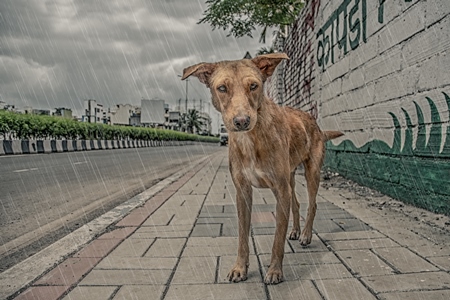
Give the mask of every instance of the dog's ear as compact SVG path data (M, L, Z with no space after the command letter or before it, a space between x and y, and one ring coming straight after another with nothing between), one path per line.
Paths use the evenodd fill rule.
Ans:
M284 59L289 59L289 57L284 53L270 53L272 54L267 54L258 56L253 59L252 60L253 63L259 68L262 73L264 77L264 80L272 75L275 69L280 62Z
M191 66L188 67L183 70L183 74L182 79L183 80L187 78L192 75L195 76L203 83L209 88L209 80L211 75L214 71L216 67L216 64L212 63L202 63L204 62Z

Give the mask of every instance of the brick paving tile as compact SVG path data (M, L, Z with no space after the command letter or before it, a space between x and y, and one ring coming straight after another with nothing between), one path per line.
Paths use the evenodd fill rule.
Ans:
M139 233L158 233L162 234L168 232L187 231L192 229L191 227L187 227L184 225L161 225L159 226L143 226L138 229L132 237L136 238L136 234Z
M352 276L350 272L341 264L321 264L317 265L284 265L283 270L284 280L287 281L303 280L308 279L334 279L351 278ZM269 267L264 267L263 275L264 277Z
M443 272L426 272L424 273L419 273L403 274L382 276L362 277L362 280L372 289L377 292L410 291L428 289L428 290L447 289L450 285L450 274Z
M98 270L94 269L78 284L81 286L89 286L91 285L96 286L103 285L108 286L115 285L113 286L128 285L157 285L166 284L172 271L167 269L161 270Z
M194 212L177 213L174 218L171 222L172 225L185 225L186 227L190 226L191 227L194 225L197 214L197 212L193 211Z
M58 299L68 290L69 286L34 286L27 289L15 298L13 299L20 300L54 300Z
M450 271L450 257L448 256L443 256L441 257L429 257L428 260L435 264L444 270L448 272Z
M341 263L339 259L335 255L334 253L330 252L311 252L307 253L286 253L284 256L283 265L298 265L302 264L311 265L326 264L330 264ZM271 254L265 254L259 256L263 266L267 266L270 264Z
M182 257L179 263L173 278L170 284L199 284L214 283L217 266L217 257Z
M417 255L413 253L409 250L400 246L395 248L374 249L374 252L382 257L391 264L397 268L400 272L405 273L417 272L430 271L438 271L438 269Z
M147 227L142 227L133 234L132 239L153 239L157 237L162 238L187 238L191 232L190 226L182 225L169 225L167 230L160 228L163 226ZM173 226L183 228L183 230L172 230L169 228Z
M132 257L110 256L106 256L94 269L173 269L177 261L177 258L170 258L160 257L156 258L142 257Z
M211 256L217 257L219 255L237 255L237 244L230 244L228 245L212 245L208 246L194 245L192 246L188 245L183 252L183 256L202 256L206 257ZM253 247L250 247L250 254L254 254Z
M106 287L100 286L77 286L62 299L65 300L106 300L110 299L111 295L118 289L118 287L112 286L104 286Z
M368 239L368 240L380 238L385 238L387 237L383 234L377 231L371 230L367 231L352 231L348 232L328 233L319 233L320 238L326 241L351 240Z
M409 230L402 228L400 228L387 224L386 225L386 220L383 221L385 222L383 225L377 225L377 230L378 230L394 240L400 245L409 247L413 249L418 247L425 246L430 246L430 241L414 233Z
M341 219L345 219L343 220L351 219L355 219L355 216L343 210L332 210L328 211L318 210L316 213L315 220L321 220L334 219L332 220ZM306 211L301 213L303 214L302 215L306 216Z
M159 207L165 203L165 202L169 197L162 195L158 194L147 201L141 208L142 208L142 212L147 212L147 215L149 215L159 208Z
M322 233L328 233L343 232L344 230L336 223L332 220L322 220L318 219L320 220L315 220L313 227L313 229L315 232ZM306 218L306 216L303 217Z
M144 254L154 242L155 240L154 238L146 239L141 239L133 238L134 234L129 237L129 238L125 240L112 251L109 255L110 256L137 257L144 255Z
M219 217L199 217L196 224L200 224L221 223L228 223L237 224L238 221L237 218L236 214L231 214L230 213L231 217L225 217L227 216ZM222 214L220 215L224 215L226 214Z
M222 229L221 236L226 237L237 237L238 235L238 226L235 222L231 223L224 223Z
M105 256L118 245L122 242L122 239L101 239L99 240L95 240L89 244L83 249L74 255L74 257L103 257Z
M80 280L82 276L92 269L100 260L102 258L68 258L48 273L35 282L34 285L56 285L69 286L75 283Z
M425 245L427 246L414 247L413 250L419 254L425 257L445 256L449 257L450 255L450 248L449 246L445 246L439 245L441 246L431 245Z
M339 219L335 217L332 217L334 223L335 222L336 223L341 227L347 232L354 231L365 231L372 230L372 228L358 219L352 218L354 219Z
M120 221L115 225L122 227L133 226L139 226L148 218L150 214L148 210L145 208L138 208L134 210Z
M160 299L166 286L162 285L151 285L153 286L145 285L123 285L119 290L113 299L116 300L145 299L151 300L152 299Z
M331 279L317 280L316 283L318 288L324 297L328 300L337 300L360 299L368 300L372 299L374 300L377 298L371 294L369 290L364 287L357 279L351 278L347 278L345 279Z
M369 250L346 250L342 251L337 251L336 253L351 269L355 273L362 276L382 275L386 275L393 274L394 270L377 256Z
M357 240L337 241L328 241L327 243L332 249L337 251L342 250L370 249L377 248L384 248L401 247L396 242L389 238L377 238L375 239L361 239Z
M194 228L191 235L193 237L217 237L221 235L221 232L222 224L213 224L209 223L211 224L197 224Z
M195 246L213 247L214 246L229 246L231 245L236 247L237 250L238 242L238 238L236 237L192 237L188 239L187 245L188 247Z
M166 295L165 299L194 299L199 300L222 299L247 299L258 300L266 298L264 284L260 283L247 283L232 284L217 284L195 285L171 285Z
M112 231L106 233L98 237L97 239L124 239L126 238L135 231L137 227L126 227L122 228L118 228Z
M202 208L200 215L201 218L202 216L202 214L211 215L211 216L217 214L217 215L221 215L224 214L224 206L222 205L211 205L205 204Z
M142 225L143 226L156 226L167 225L175 215L172 211L164 209L159 209L146 220Z
M321 296L312 282L308 280L301 280L297 281L293 281L283 282L282 284L274 285L269 285L268 289L271 299L287 299L310 300L322 300Z
M145 255L145 257L178 257L186 241L186 238L172 238L160 239L158 238L152 245L148 251Z
M445 290L433 291L422 291L406 292L384 293L378 295L381 300L446 300L450 299L450 289Z

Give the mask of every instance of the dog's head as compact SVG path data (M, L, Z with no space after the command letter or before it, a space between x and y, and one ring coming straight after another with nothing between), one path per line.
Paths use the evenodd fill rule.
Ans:
M263 85L266 79L271 76L278 64L284 59L288 59L287 55L283 53L273 53L259 56L253 59L245 59L234 61L223 61L215 63L201 63L185 68L183 72L182 81L191 75L195 76L210 89L212 96L212 103L217 110L222 113L222 117L225 125L228 131L247 131L252 130L257 121L257 113L264 98Z

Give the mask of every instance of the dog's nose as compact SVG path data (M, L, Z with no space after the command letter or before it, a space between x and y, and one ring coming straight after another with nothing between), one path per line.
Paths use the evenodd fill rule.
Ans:
M241 116L233 118L233 122L237 130L243 130L247 129L250 123L250 116Z

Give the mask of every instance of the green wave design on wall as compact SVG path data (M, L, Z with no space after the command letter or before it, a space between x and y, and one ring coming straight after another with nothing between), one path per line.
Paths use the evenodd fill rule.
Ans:
M413 124L410 116L406 110L402 108L403 116L406 122L406 127L404 131L404 145L401 144L402 130L398 117L394 113L389 112L394 124L394 139L391 147L382 140L373 140L360 147L356 147L351 140L346 140L335 146L331 142L327 142L327 153L325 165L332 169L353 180L376 189L395 198L435 212L442 213L450 216L450 123L448 123L446 135L443 134L443 122L434 101L430 98L426 97L431 113L431 118L428 142L423 112L420 106L414 101L417 117L417 132L415 144L413 144ZM450 98L447 94L443 93L447 104L449 116L450 114ZM440 152L443 139L445 145Z

